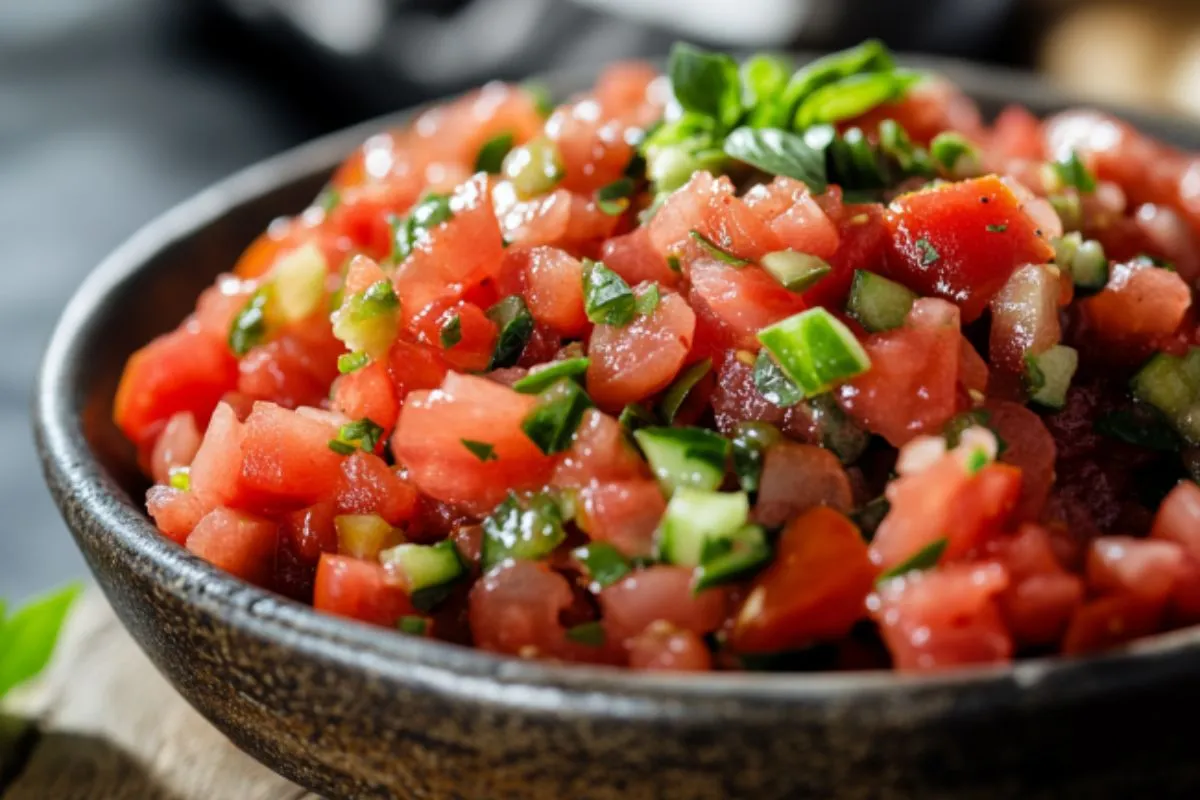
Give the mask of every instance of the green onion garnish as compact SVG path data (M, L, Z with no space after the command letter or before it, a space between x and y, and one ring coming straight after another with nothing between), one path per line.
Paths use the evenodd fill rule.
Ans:
M652 283L638 294L636 292L635 307L636 314L642 316L652 316L659 306L661 297L658 285Z
M271 295L268 286L263 286L254 292L232 321L228 337L228 344L234 355L241 357L263 342L267 333L267 308Z
M395 263L399 263L408 257L418 242L427 235L428 231L453 218L449 194L430 193L420 200L404 218L393 218L392 223L393 250L389 258Z
M342 455L350 455L356 447L360 447L364 452L374 453L385 431L383 428L368 418L363 418L343 425L339 430L338 437L330 442L329 447Z
M598 208L607 215L614 216L621 214L629 208L630 200L635 190L635 183L631 177L623 177L595 191L595 197Z
M456 314L444 324L440 332L440 342L443 349L451 349L461 341L462 337L461 319L460 315Z
M787 377L797 384L808 397L815 396L870 369L870 361L866 352L850 330L823 308L816 307L787 318L760 331L757 337L771 353Z
M1069 156L1052 164L1054 174L1063 186L1073 187L1083 193L1089 193L1096 190L1096 179L1082 162L1076 151L1072 150Z
M606 636L602 623L596 621L579 624L567 629L565 634L568 640L590 647L601 647L605 644Z

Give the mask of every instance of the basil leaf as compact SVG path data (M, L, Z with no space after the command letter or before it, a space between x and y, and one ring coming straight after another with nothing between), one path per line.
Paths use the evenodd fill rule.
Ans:
M524 433L545 455L552 455L568 449L586 411L592 407L592 401L577 382L563 378L539 395L537 403L524 419L521 426Z
M623 279L601 262L584 260L583 285L586 315L593 324L605 324L615 326L624 326L632 320L636 311L636 301L633 291Z
M789 121L800 102L819 88L854 74L892 71L896 65L889 51L879 40L872 39L863 42L855 47L829 54L813 61L796 72L785 87L781 101L787 113L783 125Z
M515 391L525 394L538 394L547 389L562 378L578 379L586 374L590 361L588 357L577 357L554 362L543 367L531 371L524 377L515 382L512 387Z
M822 194L827 188L825 160L823 153L810 147L801 136L778 129L753 129L743 126L729 134L724 143L724 150L729 156L770 174L786 176L801 181L807 185L813 193Z
M467 439L460 439L460 441L466 449L472 453L478 460L485 463L489 461L497 460L494 445L490 443Z
M0 698L16 686L36 677L48 664L68 611L82 590L80 584L71 584L64 588L33 600L5 618L0 607Z
M766 127L778 124L785 126L790 115L785 111L781 111L777 100L782 94L789 81L792 68L790 60L781 56L765 54L757 54L744 62L741 68L741 75L743 90L743 103L750 111L749 124L753 127Z
M727 128L735 125L742 112L740 76L737 62L726 54L707 52L688 44L678 43L672 48L668 64L668 72L675 97L684 109L711 117Z
M617 582L630 573L630 566L626 558L613 545L600 541L572 550L572 554L582 566L590 579L592 591L598 591Z
M801 102L793 119L794 127L801 130L817 124L838 122L858 116L881 104L899 99L922 77L918 74L909 71L898 70L890 72L879 72L851 75L817 89Z
M489 368L490 370L514 366L519 359L533 331L534 321L521 295L511 295L504 298L487 310L486 316L499 327L499 333Z

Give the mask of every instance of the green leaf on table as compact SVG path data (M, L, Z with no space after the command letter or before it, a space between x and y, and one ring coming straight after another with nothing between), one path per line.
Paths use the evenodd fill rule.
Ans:
M16 610L9 616L4 615L4 605L0 602L0 699L13 688L37 676L48 664L63 623L71 606L82 590L80 584L74 583L52 593L38 597Z

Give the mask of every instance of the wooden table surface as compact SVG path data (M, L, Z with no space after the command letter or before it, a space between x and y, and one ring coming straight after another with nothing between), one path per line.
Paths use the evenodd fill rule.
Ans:
M275 774L237 749L184 701L163 678L125 632L99 591L91 588L74 609L50 668L40 681L6 699L7 717L0 716L0 799L9 800L318 800L315 796Z

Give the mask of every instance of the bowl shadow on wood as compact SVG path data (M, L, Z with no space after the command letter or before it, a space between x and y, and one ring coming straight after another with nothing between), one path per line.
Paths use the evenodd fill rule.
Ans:
M101 265L72 299L49 346L35 398L35 430L49 487L89 564L127 629L184 697L243 749L290 779L330 797L505 798L860 798L1127 797L1138 791L1174 798L1200 785L1193 730L1200 711L1200 634L1188 630L1146 641L1122 652L1086 661L1032 660L1010 668L971 669L944 675L908 677L882 673L787 675L654 675L516 661L336 620L220 573L157 534L141 510L144 486L128 446L111 423L111 401L123 362L133 350L181 320L201 291L275 215L298 211L317 193L335 163L371 133L402 116L336 134L242 172L151 223ZM1010 99L1045 113L1063 101L1018 75L939 63L992 113ZM1145 128L1176 143L1200 146L1200 132L1184 122L1134 117ZM588 75L554 76L548 82L561 95L587 84Z

